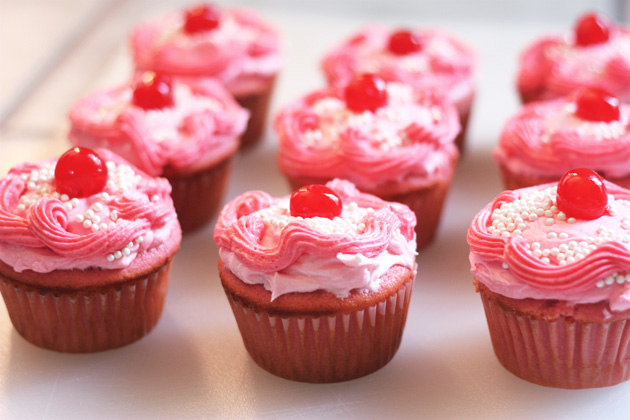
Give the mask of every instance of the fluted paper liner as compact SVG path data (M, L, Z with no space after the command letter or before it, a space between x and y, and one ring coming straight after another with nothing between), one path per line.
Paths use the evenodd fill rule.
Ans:
M385 365L392 359L400 344L408 310L414 279L406 282L396 293L368 308L334 316L311 317L307 316L284 317L272 315L263 310L259 311L246 307L228 293L228 299L233 311L246 348L256 363L264 369L276 375L287 379L306 382L318 383L346 381L372 373Z
M16 330L28 341L43 348L64 352L79 353L100 351L123 346L139 339L151 331L157 323L161 315L167 290L171 263L171 258L166 263L156 270L144 276L100 288L93 291L44 291L26 286L17 281L0 275L0 288L11 320Z
M246 149L258 144L263 136L267 118L272 93L275 83L275 76L264 89L258 92L244 95L235 95L236 101L244 108L250 110L250 117L248 121L247 127L241 138L240 149Z
M165 175L172 187L171 197L183 232L188 232L201 227L208 223L216 213L222 200L232 166L232 155L228 158L206 169L184 175Z
M482 288L481 294L494 351L501 364L508 370L522 379L545 386L574 389L601 387L613 385L630 379L630 324L626 318L609 322L585 322L561 316L553 320L544 320L510 308L488 297Z

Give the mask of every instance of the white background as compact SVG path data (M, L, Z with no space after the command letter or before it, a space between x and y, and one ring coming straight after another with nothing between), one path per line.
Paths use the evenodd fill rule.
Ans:
M324 51L365 23L377 21L398 26L441 26L473 45L479 54L478 89L469 134L469 142L451 190L436 241L418 257L419 271L402 345L391 363L372 375L346 383L317 385L297 383L274 377L253 364L246 352L217 276L217 250L212 240L212 225L185 238L175 260L163 317L154 331L138 342L120 349L89 355L61 354L36 348L21 338L12 327L4 306L0 303L0 419L166 418L273 419L401 419L409 418L626 419L630 417L630 382L605 389L569 391L537 386L518 379L501 367L493 354L479 297L474 292L467 257L466 230L474 214L501 190L498 173L490 156L504 120L519 107L514 85L516 58L523 47L541 33L569 28L580 11L596 8L612 13L626 2L568 1L388 1L342 1L297 2L274 0L254 2L248 1L285 34L287 61L278 83L273 108L324 83L317 64ZM19 162L57 156L68 148L66 111L74 101L97 88L123 82L131 70L126 37L134 22L179 7L183 2L68 0L30 2L3 0L0 9L0 175ZM263 189L274 195L288 194L288 187L275 166L276 140L270 129L263 145L238 159L225 200L251 189Z

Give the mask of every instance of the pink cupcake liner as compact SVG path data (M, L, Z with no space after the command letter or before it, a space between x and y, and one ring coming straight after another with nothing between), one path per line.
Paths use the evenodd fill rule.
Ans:
M386 201L392 201L401 203L406 205L416 214L417 222L415 229L417 245L417 250L419 251L430 244L433 240L437 231L441 217L443 207L450 185L451 179L447 181L439 181L430 186L418 190L400 194L392 195L384 195L376 194Z
M184 175L165 175L172 187L171 197L183 232L189 232L205 225L214 217L221 203L232 167L232 155L209 168Z
M275 82L275 76L265 89L256 93L235 96L236 101L244 108L250 110L250 118L248 122L247 127L241 138L240 149L246 149L259 143L263 136L273 89Z
M316 383L337 382L353 379L369 374L381 368L392 359L400 344L408 310L414 280L410 279L396 293L368 308L334 316L298 316L288 317L278 316L268 312L247 307L239 299L227 294L246 348L253 359L260 367L278 376L291 380Z
M501 364L508 370L517 376L527 381L546 386L571 389L589 388L611 386L630 379L630 323L626 318L609 322L586 322L560 316L553 320L544 320L503 305L494 299L489 298L482 288L481 294L494 351Z
M461 126L461 130L455 139L455 143L461 155L465 148L465 143L466 143L468 127L470 118L472 105L462 112L462 110L458 110L459 117Z
M171 263L170 258L166 263L156 270L144 276L93 290L44 290L23 285L18 281L0 275L0 289L11 320L17 332L28 341L40 347L61 352L80 353L95 352L123 346L139 339L151 331L157 323L161 315L167 290ZM84 274L90 276L89 269Z

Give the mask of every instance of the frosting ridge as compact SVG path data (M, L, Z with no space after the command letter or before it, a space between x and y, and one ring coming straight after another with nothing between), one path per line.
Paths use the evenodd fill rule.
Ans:
M387 82L388 100L387 105L372 112L368 111L357 113L348 109L343 98L343 89L333 87L312 93L285 106L275 118L274 126L279 139L279 150L278 161L281 171L290 176L324 178L346 178L368 192L386 188L390 193L401 192L428 185L438 180L450 179L453 170L452 163L459 156L454 141L461 127L454 107L431 92L415 92L411 87L395 82Z
M264 192L256 191L245 193L226 205L220 215L215 228L214 239L220 249L220 254L227 267L247 283L262 283L274 296L295 291L304 292L322 289L330 291L341 297L347 295L351 289L377 287L378 277L394 265L403 265L415 270L415 215L403 204L386 202L374 196L360 192L348 181L334 180L325 184L338 194L344 204L342 215L332 220L318 217L310 218L292 217L288 211L289 197L273 198Z
M475 217L469 229L467 238L470 246L471 270L475 278L496 293L512 298L560 299L573 303L591 303L609 299L612 311L630 310L630 302L627 298L630 294L630 191L605 181L609 196L609 208L607 214L594 220L576 220L559 211L555 203L556 183L501 193Z
M0 181L0 259L17 271L32 270L38 272L92 268L117 269L128 267L138 255L159 248L167 254L177 248L181 234L170 195L170 186L165 179L152 178L128 165L126 161L106 150L96 150L107 163L109 176L105 189L100 193L82 198L71 198L56 191L54 181L54 167L56 160L49 160L37 165L28 163L13 168L5 178ZM158 259L164 256L155 254Z
M610 178L622 178L630 175L630 104L620 104L620 121L604 122L596 122L583 120L575 115L575 104L570 96L552 101L531 103L526 105L506 122L493 156L497 163L507 168L513 173L525 174L530 173L559 177L568 170L577 167L588 167Z
M138 70L152 70L173 75L186 76L211 76L219 80L234 96L250 93L263 88L279 71L282 60L280 50L280 36L275 28L266 23L250 10L220 8L220 23L216 29L192 34L186 33L183 29L185 18L185 11L174 12L162 17L136 25L131 35L130 40L132 52Z
M144 110L132 103L132 89L131 85L96 93L77 102L70 111L69 115L72 125L69 135L72 144L92 148L105 147L119 154L152 176L174 173L188 173L214 164L233 154L238 147L240 135L244 132L248 117L248 111L240 107L219 82L208 78L203 78L196 80L177 80L173 82L174 106L161 109Z

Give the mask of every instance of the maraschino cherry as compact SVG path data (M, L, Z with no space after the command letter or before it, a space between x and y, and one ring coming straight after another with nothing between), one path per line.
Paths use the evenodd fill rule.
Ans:
M423 46L422 41L419 37L412 32L407 30L400 30L391 35L388 42L388 50L394 54L399 55L407 55L421 50Z
M582 16L577 22L575 28L575 41L578 46L584 47L601 43L608 42L610 35L610 25L608 19L600 14L590 13Z
M219 26L220 20L220 12L215 8L207 4L203 4L194 7L186 11L184 27L185 32L191 34L208 31L215 29Z
M600 217L606 212L608 201L607 190L602 177L592 170L585 168L576 168L565 173L559 182L557 189L556 202L558 209L562 211L569 217L588 220Z
M332 219L340 215L342 210L342 203L340 198L333 190L323 185L317 184L313 184L299 188L291 195L290 204L290 216L307 218L314 217L322 217Z
M174 102L173 101L172 82L169 76L148 71L141 76L134 88L132 103L144 109L159 109L172 106Z
M59 193L78 198L85 197L101 192L106 184L108 177L108 170L105 161L94 151L88 148L78 147L74 147L66 152L59 158L55 168L55 172L54 176L56 189Z
M595 88L583 88L577 92L575 101L576 105L576 115L585 120L599 122L607 122L616 121L620 119L619 100L601 89Z
M388 98L385 81L379 76L371 74L359 74L345 87L345 101L348 109L357 112L369 111L373 112L386 105Z

